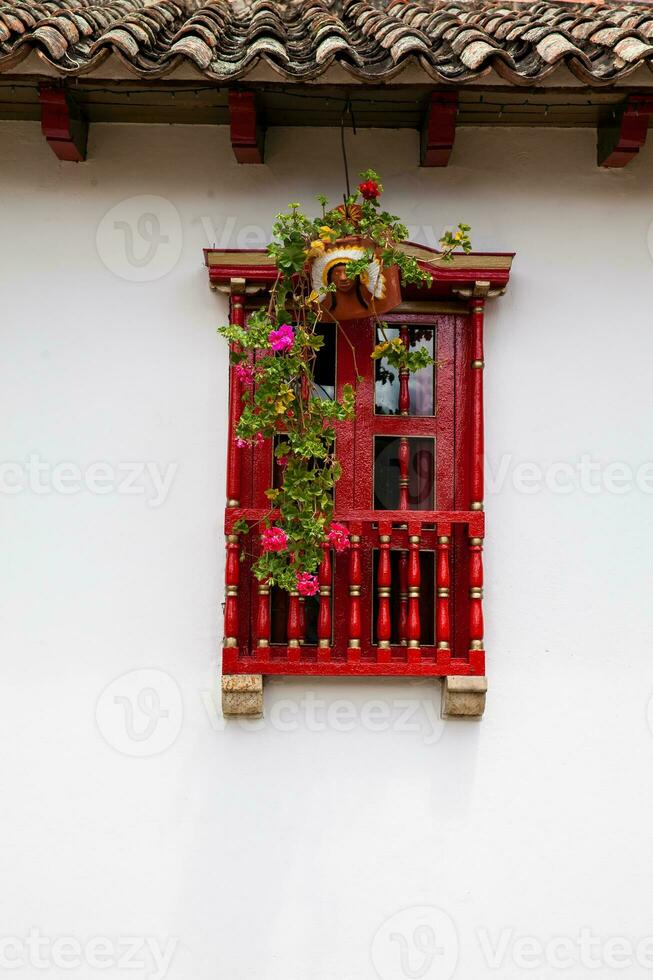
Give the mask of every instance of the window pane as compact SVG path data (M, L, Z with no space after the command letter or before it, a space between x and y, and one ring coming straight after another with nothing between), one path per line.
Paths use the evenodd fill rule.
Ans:
M316 397L325 400L334 400L335 396L336 372L336 344L335 323L319 323L315 329L315 333L324 338L324 343L317 353L314 372L314 393Z
M398 370L388 364L387 360L383 358L375 362L375 410L377 414L388 415L400 415L399 406L400 383ZM435 414L435 396L436 374L434 364L409 375L409 416L431 416ZM425 348L431 356L435 356L435 327L408 326L404 328L408 333L410 351ZM400 336L402 332L398 326L386 326L385 335L377 328L376 343L381 343L386 339L391 340Z
M432 510L436 508L435 499L435 440L427 438L408 437L407 441L409 448L408 482L408 507L412 510ZM396 510L400 508L400 478L399 459L400 437L376 436L375 441L374 499L374 509L383 510Z

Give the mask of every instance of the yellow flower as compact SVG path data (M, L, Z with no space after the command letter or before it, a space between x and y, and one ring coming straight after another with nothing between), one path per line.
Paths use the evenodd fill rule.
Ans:
M336 232L328 226L320 226L320 237L323 242L330 243L332 239L336 237Z
M294 400L294 391L287 385L282 385L274 402L274 409L276 414L284 414L287 410Z
M314 290L312 290L309 295L307 301L310 303L314 303L319 302L320 297L319 297L318 293Z
M323 255L325 248L325 244L326 243L319 239L312 242L310 247L307 252L307 256L308 260L317 258Z

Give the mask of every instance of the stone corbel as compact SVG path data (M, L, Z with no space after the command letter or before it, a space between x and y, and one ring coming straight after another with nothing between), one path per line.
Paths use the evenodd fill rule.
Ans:
M263 717L263 678L261 674L228 674L222 676L222 709L224 717Z
M483 716L485 708L488 684L486 676L472 676L454 675L443 678L442 697L442 717L446 719L456 717L479 718Z

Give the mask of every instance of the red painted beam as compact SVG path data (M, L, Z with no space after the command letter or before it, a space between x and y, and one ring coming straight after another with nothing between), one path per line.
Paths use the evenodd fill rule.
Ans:
M62 161L79 162L86 160L86 154L88 131L88 123L69 92L59 85L44 82L39 84L39 98L41 105L41 125L43 134L56 156Z
M637 154L646 141L650 116L653 112L653 96L631 94L624 103L614 109L608 110L599 123L597 138L597 157L598 165L605 168L624 168Z
M255 94L250 91L244 91L230 90L229 95L230 126L232 146L237 162L243 164L262 164L264 160L264 130L257 112Z
M421 167L444 167L448 165L455 138L458 103L458 92L433 92L431 96L425 116L421 134L420 163Z

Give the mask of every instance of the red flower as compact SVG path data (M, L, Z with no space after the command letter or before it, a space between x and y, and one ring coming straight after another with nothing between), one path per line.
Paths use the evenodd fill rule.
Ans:
M365 200L376 200L380 195L381 191L378 183L373 180L368 180L359 184L358 189Z
M330 528L327 534L327 539L337 553L347 550L350 546L349 533L347 528L341 523L335 521L331 523Z
M263 550L267 552L277 552L285 550L287 546L288 540L286 532L278 527L274 526L264 530L261 536Z
M304 572L302 572L297 574L296 580L298 593L302 596L308 597L316 594L319 590L319 583L316 575Z

